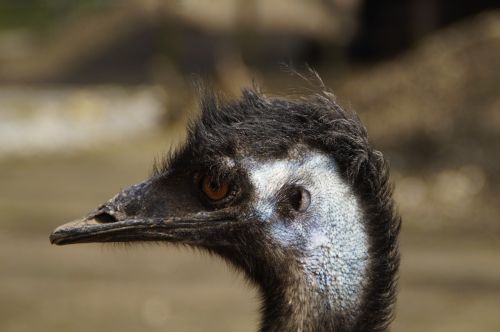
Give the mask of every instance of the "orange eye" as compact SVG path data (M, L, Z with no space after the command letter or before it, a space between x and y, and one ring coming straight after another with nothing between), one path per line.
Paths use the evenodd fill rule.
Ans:
M203 180L202 181L202 190L204 193L210 200L215 201L219 201L225 198L229 193L229 183L225 182L216 187L213 186L211 178L208 176L204 176Z

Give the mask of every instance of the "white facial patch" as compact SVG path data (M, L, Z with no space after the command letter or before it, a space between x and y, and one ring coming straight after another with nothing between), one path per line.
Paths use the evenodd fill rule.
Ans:
M330 305L341 310L353 310L359 304L368 263L368 240L363 224L363 214L356 197L350 187L342 178L334 161L326 155L318 152L311 152L295 159L282 159L264 163L248 159L245 163L255 189L256 201L255 210L261 220L272 223L273 237L284 246L293 246L303 249L304 254L300 261L310 287L328 298ZM289 183L304 187L311 195L311 203L306 212L306 219L293 222L286 221L281 222L276 211L276 198L281 188Z

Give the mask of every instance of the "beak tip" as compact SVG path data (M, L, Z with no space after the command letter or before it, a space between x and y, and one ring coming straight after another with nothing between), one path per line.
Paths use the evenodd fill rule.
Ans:
M61 234L56 230L52 232L49 237L49 240L52 245L60 245L62 240L61 235Z
M108 224L102 222L94 218L85 217L85 218L80 219L66 223L54 229L49 236L49 240L51 244L56 245L63 245L86 242L100 242L98 241L93 241L94 237L94 232L99 232L97 231L102 230L101 226L107 226Z
M78 220L76 221L70 222L62 225L54 229L52 232L49 236L49 240L51 244L56 245L63 245L73 229L73 232L76 228L82 224L82 220Z

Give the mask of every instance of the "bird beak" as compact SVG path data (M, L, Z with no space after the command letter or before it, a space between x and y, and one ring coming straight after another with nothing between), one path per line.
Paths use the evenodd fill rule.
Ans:
M55 229L50 236L50 243L60 245L79 243L100 242L162 241L175 242L201 246L222 245L228 241L227 232L235 228L237 224L235 212L230 209L207 211L198 204L179 183L174 183L169 186L154 180L149 180L126 189L82 219L67 223Z

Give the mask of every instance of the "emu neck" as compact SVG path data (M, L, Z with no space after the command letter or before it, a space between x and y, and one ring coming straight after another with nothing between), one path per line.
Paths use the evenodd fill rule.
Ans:
M263 313L260 331L300 331L304 332L309 331L348 331L346 325L351 319L347 316L343 316L337 309L332 306L327 298L315 289L312 289L303 276L300 271L295 268L291 267L287 270L282 270L280 275L272 282L268 279L260 284L264 299L263 308L262 313Z
M318 152L306 152L295 158L273 160L265 163L248 161L249 173L255 188L255 213L264 225L266 232L284 252L281 257L276 258L276 251L270 251L264 255L269 261L261 262L269 268L279 266L272 276L269 271L264 271L261 277L257 279L263 290L265 300L264 309L264 327L277 325L266 330L320 331L326 330L345 331L339 327L353 320L350 318L359 306L363 293L369 259L368 246L368 237L364 226L362 209L351 187L344 180L335 162L328 156ZM306 188L311 194L311 202L306 214L290 221L280 215L276 201L281 189L290 183ZM276 282L269 282L274 278Z

